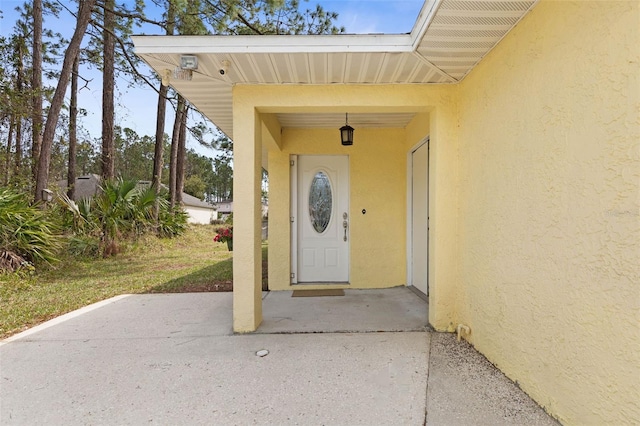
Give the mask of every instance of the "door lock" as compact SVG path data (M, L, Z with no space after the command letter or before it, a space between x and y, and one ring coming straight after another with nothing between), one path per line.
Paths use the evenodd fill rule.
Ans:
M347 236L348 220L347 222L348 215L345 211L343 214L343 218L344 238L345 243L347 240Z

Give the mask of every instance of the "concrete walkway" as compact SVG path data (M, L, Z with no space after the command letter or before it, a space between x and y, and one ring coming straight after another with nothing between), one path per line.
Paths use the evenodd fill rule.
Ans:
M428 332L425 327L426 303L404 288L379 291L348 291L347 297L291 298L289 292L267 294L264 300L264 326L254 335L232 335L231 293L207 293L156 295L137 295L115 298L62 317L0 343L0 425L123 424L159 424L396 425L440 425L556 425L548 415L466 343L458 343L452 335ZM391 313L381 324L395 331L377 332L382 320L370 317ZM260 349L269 351L265 357L255 355ZM307 320L315 326L300 325ZM349 307L343 301L353 299Z

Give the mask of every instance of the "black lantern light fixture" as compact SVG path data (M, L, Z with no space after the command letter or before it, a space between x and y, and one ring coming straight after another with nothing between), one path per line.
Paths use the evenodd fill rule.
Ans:
M345 117L346 124L340 128L341 137L341 141L342 145L346 146L350 146L353 145L353 140L354 128L348 125L348 113L346 113L346 119Z

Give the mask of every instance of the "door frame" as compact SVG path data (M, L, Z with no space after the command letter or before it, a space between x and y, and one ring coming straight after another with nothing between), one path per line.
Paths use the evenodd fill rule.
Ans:
M290 284L297 284L298 272L298 228L295 216L297 212L298 198L298 155L292 154L290 157L290 254L291 258L290 269Z
M413 281L412 261L413 259L413 222L412 218L413 210L413 164L412 157L414 152L423 145L427 144L427 174L428 178L427 193L427 285L429 290L431 286L429 278L430 273L429 260L431 257L431 250L429 242L430 236L430 212L431 206L430 199L432 178L431 180L430 153L430 136L427 135L408 150L407 157L407 202L406 219L407 223L406 230L406 251L407 255L406 262L406 273L407 279L406 286L412 285Z
M350 186L350 160L349 155L339 154L312 154L308 155L302 154L291 154L290 157L290 248L290 284L318 284L314 282L310 283L305 282L301 283L298 280L299 275L298 266L298 218L296 217L298 213L298 192L299 188L298 183L299 178L298 173L299 157L323 156L328 157L346 157L348 166L347 173L347 182ZM351 273L351 255L350 251L351 243L349 242L347 256L348 262L347 281L343 282L336 282L331 284L349 284ZM351 192L349 187L347 194L347 211L349 215L349 228L351 220L350 203ZM349 231L349 240L351 234Z

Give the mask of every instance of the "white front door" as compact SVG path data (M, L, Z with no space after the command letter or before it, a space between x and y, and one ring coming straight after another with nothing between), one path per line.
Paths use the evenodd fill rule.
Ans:
M297 167L297 189L291 189L297 191L296 210L293 218L297 233L297 250L293 258L297 264L293 269L298 271L292 282L304 283L349 282L349 272L349 160L347 156L299 156Z
M411 284L427 296L429 294L428 285L428 141L412 152L412 174L411 203L412 206L411 217Z

